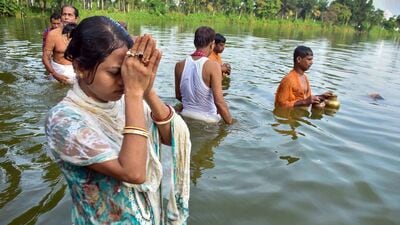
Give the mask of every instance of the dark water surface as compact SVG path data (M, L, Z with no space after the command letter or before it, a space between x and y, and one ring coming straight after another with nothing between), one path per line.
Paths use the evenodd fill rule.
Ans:
M396 39L379 40L341 34L320 34L302 30L285 30L266 28L238 27L229 25L216 27L229 39L223 56L224 60L231 63L233 69L231 82L224 92L232 113L237 122L233 126L217 125L206 125L189 120L193 144L192 157L192 178L189 225L220 224L238 225L251 224L295 225L325 224L338 225L342 224L379 225L400 224L400 100L400 41ZM68 88L46 79L41 61L41 33L47 21L38 19L21 20L0 18L0 220L2 224L70 224L70 197L63 178L56 165L47 155L43 124L46 112L64 96ZM330 89L338 94L341 105L339 111L311 112L298 110L282 114L274 111L274 93L280 80L292 67L292 51L299 44L310 46L314 52L314 64L308 74L314 94ZM174 104L174 64L193 50L193 31L197 25L139 25L132 22L127 24L132 33L151 33L157 40L163 55L155 87L166 102ZM376 101L367 95L378 92L385 99Z

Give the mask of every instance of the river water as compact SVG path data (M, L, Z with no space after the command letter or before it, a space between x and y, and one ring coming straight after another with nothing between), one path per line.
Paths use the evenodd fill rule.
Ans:
M263 224L280 225L287 224L308 225L312 224L335 225L343 224L378 225L400 224L400 100L400 40L395 38L383 39L332 33L317 33L307 30L227 25L219 25L215 28L229 39L222 58L233 66L232 79L225 87L224 94L236 123L232 125L208 125L188 120L193 144L191 174L190 225L218 224L225 225ZM46 153L46 142L43 125L46 112L61 99L69 88L46 79L41 61L41 33L47 22L43 19L20 19L0 18L0 224L70 224L70 208L71 202L65 182L57 166ZM274 110L274 94L279 81L291 69L293 49L300 44L310 46L314 52L314 64L308 72L313 94L321 93L326 90L335 91L341 103L339 110L322 112L295 110L284 115ZM163 55L155 86L164 101L175 105L173 72L175 62L184 58L193 50L193 32L197 25L143 24L127 20L131 33L151 33L157 40ZM370 93L379 93L384 99L372 99Z

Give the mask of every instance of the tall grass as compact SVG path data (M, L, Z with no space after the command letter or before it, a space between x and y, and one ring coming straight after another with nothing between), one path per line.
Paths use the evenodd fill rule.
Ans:
M339 26L312 20L290 19L262 19L247 15L242 16L236 15L225 15L221 13L199 13L186 15L181 13L173 12L164 15L147 11L143 11L139 10L126 13L121 12L114 9L108 10L80 10L80 15L81 19L91 16L98 15L105 15L119 21L125 21L137 24L151 24L155 23L170 24L185 24L194 26L201 25L208 25L216 28L230 25L261 28L269 30L276 29L290 30L296 32L308 32L328 34L342 33L350 35L358 32L353 27L343 25ZM368 35L379 37L392 37L390 36L400 37L400 32L390 32L386 30L377 28L374 28L370 30Z

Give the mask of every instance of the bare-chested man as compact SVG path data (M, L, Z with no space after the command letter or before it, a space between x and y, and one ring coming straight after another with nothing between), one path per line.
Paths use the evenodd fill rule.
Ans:
M50 26L45 29L43 33L43 42L42 49L44 49L47 36L50 31L57 28L61 26L61 16L59 12L54 12L56 13L52 13L50 17Z
M43 63L46 69L52 77L61 83L66 84L72 84L76 80L76 76L72 66L71 62L64 58L64 52L68 45L69 41L68 34L62 34L63 27L59 27L49 32L46 41L43 53L42 58ZM64 5L61 9L61 22L65 25L69 23L77 23L78 18L79 14L78 10L74 7L69 5Z

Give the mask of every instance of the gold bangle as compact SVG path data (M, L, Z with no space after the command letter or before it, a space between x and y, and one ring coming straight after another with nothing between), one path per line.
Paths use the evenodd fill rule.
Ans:
M123 135L128 134L132 134L139 135L144 137L149 138L149 136L148 132L145 132L140 130L128 129L124 129L123 133L122 133Z
M139 130L144 132L148 132L148 130L147 129L134 126L125 126L124 129L128 129Z

